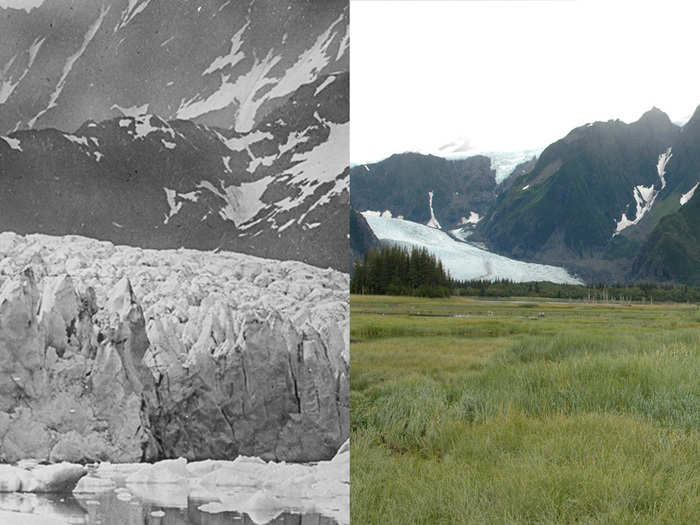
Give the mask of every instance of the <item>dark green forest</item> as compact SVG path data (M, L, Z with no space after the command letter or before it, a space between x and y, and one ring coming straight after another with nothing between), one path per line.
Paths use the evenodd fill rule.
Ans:
M429 297L446 297L451 295L453 290L453 282L440 261L425 249L414 248L410 250L406 248L392 245L373 248L367 252L362 260L358 259L354 262L353 275L350 286L351 293L361 294L394 295L411 295Z

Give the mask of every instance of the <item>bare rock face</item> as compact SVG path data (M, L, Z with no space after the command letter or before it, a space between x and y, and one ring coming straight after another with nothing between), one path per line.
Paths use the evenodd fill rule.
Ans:
M349 435L347 274L291 262L272 261L230 253L215 254L188 250L141 250L77 237L21 236L0 233L0 460L10 462L29 457L59 461L134 461L171 457L232 459L241 454L288 461L329 459Z

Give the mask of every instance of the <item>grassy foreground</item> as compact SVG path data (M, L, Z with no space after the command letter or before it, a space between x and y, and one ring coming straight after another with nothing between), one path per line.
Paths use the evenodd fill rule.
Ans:
M360 524L605 523L621 524L700 523L700 312L695 305L621 306L482 301L464 298L430 299L366 296L351 296L351 522Z

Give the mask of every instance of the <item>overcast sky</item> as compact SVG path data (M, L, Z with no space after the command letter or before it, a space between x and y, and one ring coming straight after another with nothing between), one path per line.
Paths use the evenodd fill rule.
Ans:
M697 56L700 40L697 28L699 12L689 3L596 2L514 1L351 1L351 162L356 163L378 160L397 152L414 151L437 153L447 143L464 144L473 151L507 151L545 146L577 126L596 120L620 119L631 123L654 105L666 112L675 121L687 119L700 103L700 69Z

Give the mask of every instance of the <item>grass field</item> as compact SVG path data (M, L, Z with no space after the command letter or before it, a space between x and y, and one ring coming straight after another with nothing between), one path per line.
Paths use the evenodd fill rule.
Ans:
M643 306L560 304L531 301L495 302L461 298L429 299L402 297L351 296L351 523L356 524L566 523L635 524L700 524L700 310L694 305Z

